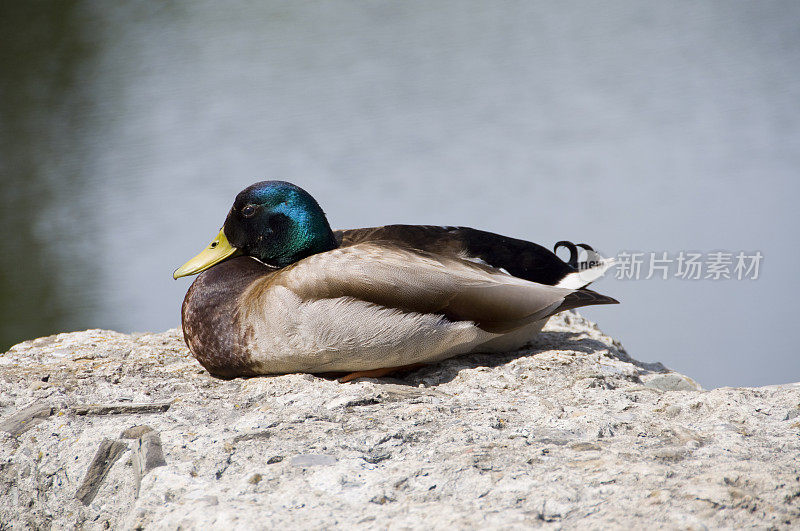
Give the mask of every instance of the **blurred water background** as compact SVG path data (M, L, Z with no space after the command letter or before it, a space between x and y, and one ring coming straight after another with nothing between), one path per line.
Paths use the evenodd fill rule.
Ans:
M236 192L259 179L285 179L305 187L321 202L335 228L401 223L467 225L539 242L549 247L558 240L586 241L610 255L626 251L759 251L764 255L759 280L602 279L595 288L623 300L623 305L584 311L640 360L662 362L707 386L773 384L800 380L800 357L797 346L798 180L800 165L800 3L793 1L560 2L384 1L312 2L270 1L105 2L20 0L0 3L0 351L21 340L63 331L97 327L126 331L159 331L179 325L179 307L190 280L172 281L171 271L206 245L219 228Z

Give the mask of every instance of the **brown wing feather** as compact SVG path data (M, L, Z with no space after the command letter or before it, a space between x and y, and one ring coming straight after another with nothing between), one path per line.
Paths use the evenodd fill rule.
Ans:
M359 243L374 242L392 243L447 256L465 256L480 260L495 268L503 268L514 276L542 284L555 285L567 275L577 270L563 261L548 249L535 243L466 227L447 227L412 225L386 225L388 226L333 231L336 238L342 247Z
M617 300L588 289L583 288L574 291L565 297L564 301L557 309L558 312L592 305L615 304L620 304Z
M433 313L441 314L452 320L471 321L487 331L502 333L554 314L573 291L534 283L500 273L454 258L437 256L421 251L406 249L397 245L374 243L358 243L328 252L311 256L287 268L273 278L272 285L283 285L304 299L334 298L349 297L408 312Z

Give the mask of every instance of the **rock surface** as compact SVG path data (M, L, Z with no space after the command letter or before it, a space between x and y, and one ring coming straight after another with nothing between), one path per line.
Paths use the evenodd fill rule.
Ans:
M23 343L0 356L0 528L272 528L278 525L307 528L520 528L542 526L604 528L798 527L800 518L800 385L702 391L691 379L654 364L636 363L617 343L575 313L557 315L530 348L513 354L464 356L395 377L346 383L304 374L223 381L209 376L192 358L177 332L132 335L96 330L52 336Z

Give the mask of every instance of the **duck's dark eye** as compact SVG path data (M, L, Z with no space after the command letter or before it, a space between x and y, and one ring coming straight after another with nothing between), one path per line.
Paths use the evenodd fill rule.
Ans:
M257 208L253 205L246 205L246 206L242 208L241 212L243 216L247 218L252 217L255 213Z

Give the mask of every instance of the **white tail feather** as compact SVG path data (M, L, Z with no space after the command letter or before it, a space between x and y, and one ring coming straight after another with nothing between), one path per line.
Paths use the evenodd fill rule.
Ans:
M585 287L603 276L606 271L614 264L614 258L608 258L602 259L597 255L596 263L590 267L584 269L582 268L575 272L567 274L563 279L556 284L556 287L570 289L577 289ZM579 265L583 266L587 263L584 262Z

